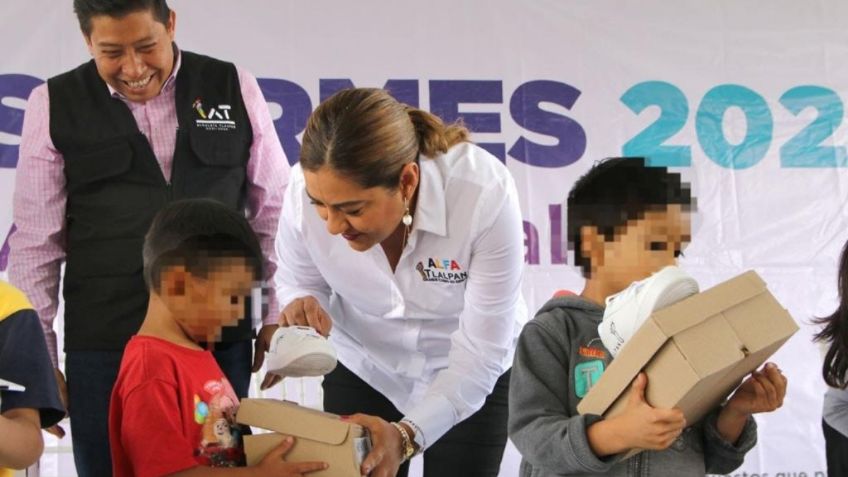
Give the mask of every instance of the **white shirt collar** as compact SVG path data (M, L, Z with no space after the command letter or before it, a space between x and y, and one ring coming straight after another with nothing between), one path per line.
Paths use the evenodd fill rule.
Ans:
M446 225L447 221L446 212L445 186L444 179L438 165L437 161L420 155L418 160L420 173L419 187L417 204L414 216L414 225L416 229L433 233L442 236L446 235Z

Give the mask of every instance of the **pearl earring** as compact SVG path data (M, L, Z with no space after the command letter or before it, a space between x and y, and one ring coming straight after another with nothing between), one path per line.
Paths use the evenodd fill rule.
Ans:
M402 218L402 222L404 225L408 227L412 224L413 220L409 207L409 203L407 199L404 199L405 212Z

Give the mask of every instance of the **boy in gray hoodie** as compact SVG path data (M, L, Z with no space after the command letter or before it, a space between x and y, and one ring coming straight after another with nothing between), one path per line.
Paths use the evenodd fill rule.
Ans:
M708 473L725 474L741 466L745 454L757 443L753 413L773 411L782 405L788 381L772 362L752 374L723 405L719 406L698 423L686 423L681 410L654 408L644 400L647 377L641 372L631 385L626 411L611 419L577 413L576 407L613 359L599 338L598 327L603 317L605 298L673 263L690 238L690 215L694 202L688 187L678 176L662 167L647 167L642 158L613 158L596 165L574 185L567 202L569 247L575 251L575 264L581 267L587 280L582 294L557 296L545 304L521 332L511 373L509 435L522 455L521 477L574 476L703 476ZM631 448L647 449L628 460L620 459Z

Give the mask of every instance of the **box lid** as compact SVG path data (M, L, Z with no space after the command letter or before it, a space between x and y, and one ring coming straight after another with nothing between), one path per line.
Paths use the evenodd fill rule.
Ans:
M767 286L757 273L751 270L718 285L708 290L656 311L650 317L667 337L673 336L700 323L709 317L720 313L751 298L767 290Z
M346 439L349 433L353 430L354 436L361 436L364 432L361 426L343 421L336 415L300 406L293 402L270 399L242 399L236 418L238 423L261 428L300 438L323 442L334 445L341 445Z

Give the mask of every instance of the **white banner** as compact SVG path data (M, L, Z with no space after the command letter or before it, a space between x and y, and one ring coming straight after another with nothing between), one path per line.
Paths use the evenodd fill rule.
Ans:
M599 158L621 155L645 155L655 164L672 167L690 182L699 205L692 240L681 263L705 288L748 269L756 269L803 328L775 357L791 382L785 406L775 414L758 416L760 442L734 476L823 476L825 468L821 426L821 354L811 340L811 318L831 313L836 305L836 267L838 252L848 236L848 185L844 102L848 97L848 3L837 0L676 1L527 1L491 0L418 2L377 0L363 2L170 0L177 15L177 41L181 48L236 62L259 77L289 159L297 160L298 140L308 114L320 100L346 85L387 87L399 98L453 120L461 116L475 133L473 138L503 159L519 184L527 241L526 297L534 311L558 288L580 291L582 281L563 245L564 200L573 182ZM68 0L4 0L0 28L0 222L0 275L5 269L17 148L25 99L34 86L89 59ZM503 464L503 476L516 476L519 456L510 448ZM73 471L61 464L61 476Z

